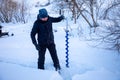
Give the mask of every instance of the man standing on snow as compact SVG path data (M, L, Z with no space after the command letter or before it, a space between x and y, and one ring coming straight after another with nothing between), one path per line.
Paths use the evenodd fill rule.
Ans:
M2 26L0 24L0 36L2 33Z
M44 69L45 55L46 49L48 49L52 58L56 72L58 70L60 70L60 66L59 61L57 54L55 45L54 40L53 30L52 27L52 23L59 22L64 19L64 16L56 17L58 18L52 17L51 18L48 14L47 10L43 8L44 9L40 9L39 11L39 15L38 13L37 19L34 23L31 33L31 37L32 41L39 53L37 54L39 54L38 61L38 69ZM37 35L37 41L36 38L36 33Z

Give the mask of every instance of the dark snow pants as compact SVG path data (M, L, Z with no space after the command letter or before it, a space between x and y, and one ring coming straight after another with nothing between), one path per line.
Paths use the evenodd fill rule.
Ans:
M43 45L39 45L40 49L39 51L38 64L38 69L44 69L45 55L46 49L50 50L49 51L54 64L54 66L55 68L60 67L58 58L55 45L54 43L50 43L52 44Z

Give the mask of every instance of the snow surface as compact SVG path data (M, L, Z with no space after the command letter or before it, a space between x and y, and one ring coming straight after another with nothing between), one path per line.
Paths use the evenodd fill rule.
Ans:
M71 36L69 36L69 47L69 66L71 67L67 68L65 66L66 62L64 61L66 60L65 55L66 57L65 50L65 32L64 30L66 26L66 24L65 20L59 23L57 23L53 24L53 29L58 31L54 33L56 46L58 55L62 69L60 74L54 70L53 63L50 56L48 51L46 52L45 69L46 70L38 70L37 67L37 63L38 53L32 43L30 37L30 33L33 23L33 22L36 18L34 17L38 14L37 12L38 8L36 9L34 8L35 13L31 11L33 15L33 17L30 22L25 24L17 23L16 24L10 23L2 23L3 27L4 26L3 30L11 32L10 33L10 34L14 33L14 36L9 36L11 37L5 36L1 38L0 39L0 80L120 80L120 57L117 52L96 48L95 48L88 46L89 41L85 41L81 38L83 38L83 36L79 37L75 34L77 34L77 26L81 23L75 24L73 24L73 22L68 21L72 29ZM84 24L80 24L85 28L84 22L81 22ZM51 15L56 16L56 13ZM49 10L49 7L46 8Z

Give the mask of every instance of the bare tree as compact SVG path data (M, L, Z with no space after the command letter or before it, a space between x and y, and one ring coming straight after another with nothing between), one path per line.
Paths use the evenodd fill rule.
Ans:
M24 2L23 0L22 3L20 3L10 0L0 0L0 21L3 22L8 22L6 23L10 22L14 22L12 21L19 22L24 22L25 24L26 20L25 16L26 14L27 8L25 3Z
M120 1L118 0L119 1L115 0L117 1L112 3L114 4L110 5L112 6L106 9L108 11L104 11L108 13L104 14L107 15L103 17L106 17L103 19L106 19L112 23L113 24L106 27L105 25L104 28L104 32L102 29L103 34L107 34L106 35L98 34L100 35L99 38L101 38L104 43L109 44L109 46L107 46L107 48L112 49L118 50L120 53L120 11L119 13L120 9Z
M0 7L1 5L0 12L0 18L2 22L11 22L12 20L13 12L15 11L12 11L16 8L15 7L17 4L11 0L1 0L1 2L0 0L1 4Z
M96 17L95 12L98 8L96 7L97 3L97 0L61 0L64 1L65 7L67 5L72 14L73 18L75 21L76 24L76 21L79 17L81 15L83 17L90 27L97 27L97 21ZM90 15L90 17L89 17L85 15ZM90 19L91 17L91 21Z
M111 0L111 3L107 5L107 7L104 12L103 17L103 19L109 19L110 15L109 17L110 12L116 8L116 7L120 6L120 1L118 0Z
M25 22L27 22L27 18L25 17L29 14L27 13L28 7L26 5L27 3L26 2L22 0L22 2L18 4L17 8L16 6L17 10L18 11L16 11L14 16L16 21L19 22L27 23Z
M78 16L82 16L88 24L90 27L91 29L92 27L96 29L95 33L90 34L90 40L94 40L98 42L100 42L106 45L106 44L109 46L105 46L105 48L114 50L118 50L120 53L120 0L109 0L109 2L107 2L104 0L64 0L64 4L65 2L70 11L71 11L73 18L75 21L76 23L76 20L80 17ZM101 18L102 20L100 20ZM100 22L102 21L102 23ZM107 23L108 22L110 23ZM109 24L111 25L108 25ZM98 26L100 27L97 27Z

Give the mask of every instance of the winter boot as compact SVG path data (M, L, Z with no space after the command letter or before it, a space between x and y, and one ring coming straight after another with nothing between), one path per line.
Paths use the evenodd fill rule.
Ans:
M55 70L58 71L61 69L61 68L59 64L55 66Z

